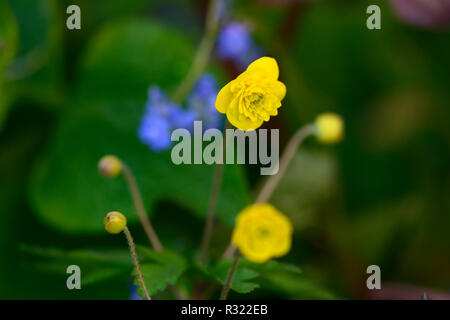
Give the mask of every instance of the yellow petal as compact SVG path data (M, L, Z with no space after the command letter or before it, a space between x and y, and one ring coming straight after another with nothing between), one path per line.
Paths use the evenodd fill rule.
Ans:
M230 89L231 85L234 81L231 81L220 90L217 96L215 104L216 109L221 113L226 113L227 110L232 101L233 97L232 93Z
M275 59L270 57L263 57L251 63L248 67L246 71L250 71L263 70L268 78L273 80L277 80L279 75L279 70L278 65Z
M267 85L265 87L266 90L277 97L280 101L283 100L286 94L286 87L282 82L278 81L273 81L275 82L271 82Z
M258 119L256 121L252 121L251 119L246 117L242 117L242 115L239 111L237 105L235 105L227 110L226 115L229 122L235 127L244 131L255 129L259 128L262 125L263 121Z

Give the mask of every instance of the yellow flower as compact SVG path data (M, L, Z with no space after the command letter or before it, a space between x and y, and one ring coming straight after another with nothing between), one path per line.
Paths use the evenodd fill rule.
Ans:
M122 163L119 158L113 155L104 155L100 160L98 164L98 169L101 175L102 175L108 178L113 178L117 176L121 173L122 169Z
M104 219L104 224L106 231L112 234L117 234L123 231L126 226L127 222L125 216L121 213L117 211L113 211L108 213Z
M315 123L316 127L316 135L318 140L324 143L334 143L338 142L343 139L344 127L344 123L341 117L334 113L324 113L319 115L316 119Z
M232 242L240 251L243 256L249 260L256 263L263 263L274 257L279 257L287 254L290 249L293 229L290 220L273 206L267 203L259 203L247 207L238 214L235 227L232 236Z
M229 122L236 127L244 131L258 128L262 125L264 121L269 121L270 116L276 116L278 113L277 109L281 106L281 100L286 96L286 87L282 82L278 81L279 71L277 63L275 59L268 57L262 57L249 65L246 71L230 82L220 90L217 97L215 107L220 112L226 114Z

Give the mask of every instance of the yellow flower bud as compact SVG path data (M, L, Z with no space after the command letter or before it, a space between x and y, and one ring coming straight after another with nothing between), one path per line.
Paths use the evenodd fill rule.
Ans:
M237 247L245 258L256 263L263 263L275 257L279 257L288 253L291 247L293 227L289 219L269 203L259 203L248 206L239 213L236 219L236 225L233 231L232 238L233 245Z
M108 178L114 178L120 174L122 170L122 164L120 160L120 159L113 155L104 155L100 160L98 164L98 169L101 175L102 175Z
M226 114L228 121L236 127L244 131L256 129L262 125L264 121L269 121L270 117L278 115L278 110L281 106L281 102L286 94L286 87L282 82L278 81L279 73L278 64L274 58L267 57L263 57L250 64L244 72L221 89L217 96L215 107L221 113Z
M323 143L336 143L342 140L344 132L344 123L342 118L338 114L332 113L324 113L319 115L316 119L315 123L316 127L316 133L317 139Z
M104 219L104 224L106 231L112 234L117 234L123 231L126 226L127 222L125 216L121 213L117 211L113 211L108 213Z

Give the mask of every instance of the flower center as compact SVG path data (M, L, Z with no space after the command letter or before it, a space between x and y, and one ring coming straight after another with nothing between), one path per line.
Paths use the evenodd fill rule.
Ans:
M265 227L258 227L256 231L259 237L263 238L267 238L270 234L270 231Z
M255 106L256 106L260 103L263 98L263 94L261 93L251 93L248 97L249 104L254 107Z

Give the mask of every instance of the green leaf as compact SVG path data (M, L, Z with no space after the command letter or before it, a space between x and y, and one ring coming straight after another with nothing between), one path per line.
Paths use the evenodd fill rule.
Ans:
M1 1L0 4L0 80L2 77L2 72L5 67L13 57L17 49L17 40L18 36L17 27L16 21L8 5L5 1Z
M82 275L81 277L82 285L87 285L117 277L119 275L125 275L131 271L132 263L128 250L93 250L87 250L83 249L70 251L56 248L44 248L25 245L20 245L21 252L25 254L24 267L43 272L55 274L65 275L68 265L76 265L80 267Z
M245 294L251 292L255 289L259 287L259 284L248 280L255 280L259 275L259 273L249 268L242 265L242 260L240 260L238 264L237 269L231 283L230 289L239 293ZM225 284L232 262L231 260L223 260L217 264L213 270L213 272L216 276L217 280L222 284Z
M252 269L258 272L261 276L265 276L266 274L277 273L289 273L300 274L302 269L296 266L291 264L283 263L273 260L267 262L262 264L253 263L245 259L241 260L241 265Z
M312 226L318 222L319 212L324 201L336 192L337 168L335 161L328 151L324 152L309 150L302 147L295 155L285 174L281 179L273 195L271 200L273 204L290 218L296 230L300 231Z
M183 257L173 252L165 250L162 252L157 252L144 247L138 246L137 249L141 264L141 269L146 287L150 295L154 294L165 289L168 285L174 285L186 269L187 267L187 262ZM135 276L135 284L139 286L138 293L144 297L144 294L135 269L132 274Z
M292 299L335 299L336 297L333 293L322 287L317 279L311 278L311 274L303 274L300 268L294 265L279 262L275 260L271 260L263 264L256 264L242 258L241 266L256 271L259 275L258 282L263 289L270 291L284 297Z
M5 1L1 1L0 4L0 93L0 130L1 128L7 113L9 104L8 101L10 97L9 91L4 88L4 70L13 58L16 52L17 48L18 34L16 21L8 5Z
M156 84L169 91L174 89L187 72L193 58L193 48L181 34L159 23L137 20L128 20L107 25L94 36L89 43L82 62L82 69L77 94L78 98L94 100L104 99L111 101L118 99L145 99L147 95L147 89L150 84Z
M158 24L147 22L125 21L107 27L97 36L86 54L79 88L70 111L64 116L51 142L49 152L35 169L31 185L31 199L38 216L44 222L60 230L75 233L94 233L103 231L102 221L105 214L112 210L123 211L130 224L139 221L123 177L110 180L101 177L97 171L97 161L105 154L115 154L128 164L136 176L146 207L150 213L158 200L171 200L183 206L200 217L205 217L211 189L214 166L200 165L173 165L169 151L155 154L139 141L136 132L144 110L147 87L153 83L169 88L178 83L184 75L193 57L193 49L179 34ZM228 225L233 225L235 214L249 201L248 188L239 166L226 166L216 216Z
M62 91L61 85L62 73L62 33L66 25L59 20L61 13L65 19L65 8L59 5L58 1L52 0L9 0L9 4L17 22L19 35L17 55L5 72L7 77L11 81L9 90L18 98L24 97L41 102L43 106L59 107L61 103Z
M309 279L304 275L300 275L295 273L281 272L277 272L273 273L267 273L262 277L261 286L267 289L277 293L290 299L337 299L337 296L323 287L313 279Z

